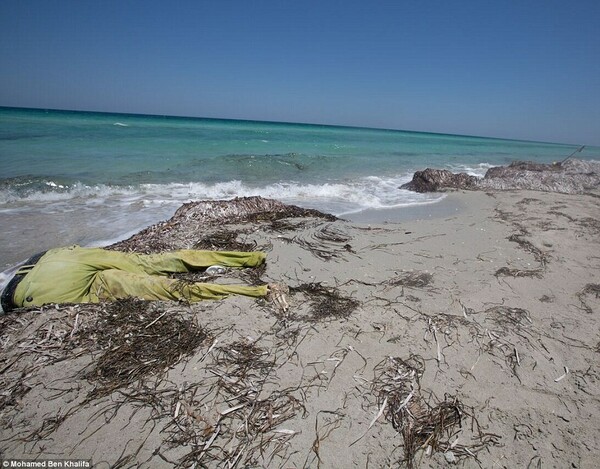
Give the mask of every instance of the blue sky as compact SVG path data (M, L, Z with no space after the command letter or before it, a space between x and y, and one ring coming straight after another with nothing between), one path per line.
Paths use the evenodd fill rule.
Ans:
M0 106L15 106L337 124L501 137L582 144L600 144L600 1L508 0L285 1L215 1L5 0L0 2Z

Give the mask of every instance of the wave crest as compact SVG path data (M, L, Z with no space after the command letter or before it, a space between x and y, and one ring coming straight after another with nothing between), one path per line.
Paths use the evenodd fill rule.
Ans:
M155 184L149 183L135 186L87 185L80 182L68 183L50 180L39 180L0 182L0 210L32 209L34 205L44 206L53 205L57 210L61 204L65 206L76 204L96 205L109 204L116 207L123 205L141 204L146 207L171 205L178 206L186 202L205 199L209 200L230 199L235 197L260 196L340 215L367 209L384 209L432 202L441 199L440 194L419 194L399 189L400 185L410 179L409 175L394 177L370 176L348 181L335 181L320 183L279 182L263 185L253 185L237 180L209 184L200 182Z

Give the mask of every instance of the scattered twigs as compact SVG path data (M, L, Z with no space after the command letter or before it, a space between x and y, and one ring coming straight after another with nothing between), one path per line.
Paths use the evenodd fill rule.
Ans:
M505 306L495 306L477 314L484 314L482 323L472 323L471 328L471 335L476 342L480 342L481 351L494 355L498 352L515 377L520 381L521 379L517 369L522 366L522 357L518 347L524 347L528 349L535 348L531 340L536 338L537 333L529 312L522 308L513 308Z
M352 446L366 436L366 435L373 426L377 420L381 417L386 409L388 401L388 397L386 396L379 410L375 416L370 423L368 427L362 435L352 442L349 446Z
M288 442L299 432L291 427L281 427L303 409L303 404L293 395L298 389L277 389L274 372L280 352L279 345L286 345L286 341L276 344L275 348L267 348L260 345L261 339L244 338L231 343L213 342L211 347L212 353L203 355L204 369L208 377L199 382L181 384L178 389L162 395L161 419L167 418L168 422L162 431L166 436L164 443L155 453L166 457L172 449L179 458L173 465L180 468L217 466L230 468L263 465L270 466L274 458L283 457L289 446Z
M317 413L315 420L315 439L311 447L311 451L314 453L317 460L317 468L321 467L322 459L321 460L320 447L322 442L335 430L341 426L341 422L344 417L344 414L338 411L324 411L322 410ZM326 422L321 428L322 432L320 432L319 425L319 417ZM310 455L306 459L304 467L312 467L308 460Z
M462 403L455 397L446 396L444 400L436 405L431 405L424 400L421 392L420 379L424 371L424 362L421 357L413 355L406 360L395 357L389 357L375 367L375 377L372 384L372 390L377 398L379 411L368 430L382 414L403 437L404 461L408 468L413 468L416 453L420 450L448 453L452 452L447 457L457 458L464 457L476 457L476 453L490 444L495 444L499 437L491 434L484 434L480 430L472 436L470 445L460 445L456 437L462 429L462 421L467 413ZM475 418L471 417L476 424Z
M556 382L558 382L565 378L569 373L569 368L565 366L564 369L564 373L560 376L553 380Z

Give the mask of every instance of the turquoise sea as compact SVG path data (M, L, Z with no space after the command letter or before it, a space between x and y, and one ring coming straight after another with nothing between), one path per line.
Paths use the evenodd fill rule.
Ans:
M60 244L100 244L124 237L148 225L167 218L184 202L201 199L226 199L238 196L261 195L347 217L365 210L379 210L435 203L444 197L439 194L416 194L397 188L410 179L414 171L427 167L444 168L481 175L491 166L507 164L516 159L549 162L564 159L578 146L404 131L300 124L26 109L0 108L0 267L5 267L38 251ZM577 158L600 159L600 147L587 147Z

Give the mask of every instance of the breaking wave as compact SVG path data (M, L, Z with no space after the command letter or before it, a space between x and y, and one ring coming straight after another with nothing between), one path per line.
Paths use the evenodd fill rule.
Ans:
M436 202L443 197L439 194L419 194L399 189L400 185L411 179L409 174L396 177L369 176L349 181L334 181L317 184L293 182L279 182L266 185L253 185L237 180L210 184L197 182L185 183L141 184L133 186L100 184L96 185L87 185L80 182L67 183L48 179L8 180L0 181L0 211L31 210L36 206L57 209L77 205L109 205L113 208L135 204L145 207L172 205L176 207L186 202L203 199L214 200L250 196L260 196L340 215L368 209L382 209Z
M488 163L480 163L472 165L460 164L448 165L447 169L453 172L458 173L463 172L473 176L484 177L487 170L497 165L492 164Z

